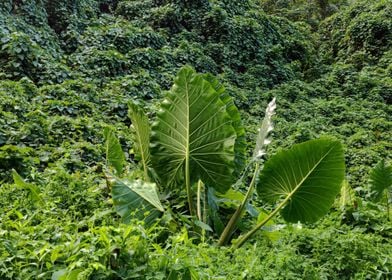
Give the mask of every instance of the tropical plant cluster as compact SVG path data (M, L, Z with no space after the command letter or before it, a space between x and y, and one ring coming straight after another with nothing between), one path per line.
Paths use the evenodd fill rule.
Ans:
M0 6L0 279L390 279L392 275L392 225L391 221L392 179L391 155L392 145L392 4L390 0L364 1L334 1L124 0L5 0Z

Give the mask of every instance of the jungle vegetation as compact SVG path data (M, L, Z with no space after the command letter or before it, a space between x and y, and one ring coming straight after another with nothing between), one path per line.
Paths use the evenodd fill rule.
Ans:
M392 164L392 0L308 0L191 0L3 0L0 7L0 279L349 279L392 279Z

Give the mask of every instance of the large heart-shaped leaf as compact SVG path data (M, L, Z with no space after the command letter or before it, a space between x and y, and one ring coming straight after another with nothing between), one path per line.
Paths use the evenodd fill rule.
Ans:
M233 126L233 120L227 110L226 104L222 101L221 96L207 80L201 74L197 74L191 67L183 67L180 71L171 90L167 94L157 115L157 122L152 126L151 151L153 166L165 185L170 186L182 184L189 175L189 185L201 180L206 184L215 188L221 192L225 192L233 182L234 160L234 147L237 134Z
M286 203L281 213L284 219L289 222L314 222L326 213L333 203L336 196L339 192L344 178L345 168L342 146L339 141L329 138L321 138L294 145L291 149L279 152L268 161L261 173L257 187L257 191L263 200L274 203L283 198Z
M111 178L112 194L113 202L117 213L121 216L124 223L129 223L134 217L144 221L146 225L150 225L154 220L160 216L164 210L157 193L155 183L151 183L138 180L121 180L117 178Z

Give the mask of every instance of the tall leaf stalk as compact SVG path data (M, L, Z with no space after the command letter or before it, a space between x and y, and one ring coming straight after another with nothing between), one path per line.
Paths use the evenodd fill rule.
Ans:
M242 202L233 215L226 226L221 235L219 240L218 245L225 245L229 240L241 216L244 211L246 205L250 199L253 193L258 175L259 175L260 165L259 161L266 152L265 148L271 141L267 138L269 133L273 130L272 118L275 113L276 105L276 99L274 98L268 105L266 109L264 118L260 126L252 159L248 166L252 165L255 161L255 168L251 182L249 186L246 194ZM237 183L241 183L246 172L248 168L246 168L244 173Z
M204 194L206 192L204 191L203 190L203 184L201 180L199 180L197 184L197 216L200 221L203 221L202 210L201 202L202 190Z
M272 219L286 204L291 198L291 196L287 196L286 199L279 204L263 221L258 224L251 230L246 234L236 241L233 247L236 249L240 247L250 238L262 227Z

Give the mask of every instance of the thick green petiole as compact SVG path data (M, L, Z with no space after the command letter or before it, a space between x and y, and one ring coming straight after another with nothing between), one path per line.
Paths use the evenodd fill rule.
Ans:
M233 231L245 208L246 204L250 198L253 192L257 176L258 176L259 170L259 163L256 163L255 170L252 179L245 197L244 198L241 204L237 209L226 226L220 237L218 244L220 246L226 245L228 242Z
M278 212L280 210L284 207L291 197L292 196L288 196L280 205L266 217L263 221L258 224L250 231L245 235L238 240L232 247L236 249L240 247L250 238L263 226L275 216Z

